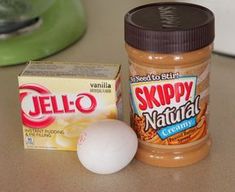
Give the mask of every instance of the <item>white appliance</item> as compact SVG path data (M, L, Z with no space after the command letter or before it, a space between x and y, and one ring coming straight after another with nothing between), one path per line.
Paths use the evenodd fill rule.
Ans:
M215 34L214 51L217 52L233 56L235 56L235 1L233 0L183 0L183 2L193 3L205 6L213 11L215 15Z

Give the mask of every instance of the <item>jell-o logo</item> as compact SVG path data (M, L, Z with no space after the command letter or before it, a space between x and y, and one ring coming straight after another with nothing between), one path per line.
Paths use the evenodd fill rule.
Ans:
M96 99L93 95L89 93L67 94L53 94L46 88L40 85L36 84L26 84L19 86L20 90L25 90L20 93L20 99L22 108L21 109L23 123L27 126L33 128L42 128L47 126L51 124L54 120L56 115L64 115L74 113L91 113L96 110L97 103Z

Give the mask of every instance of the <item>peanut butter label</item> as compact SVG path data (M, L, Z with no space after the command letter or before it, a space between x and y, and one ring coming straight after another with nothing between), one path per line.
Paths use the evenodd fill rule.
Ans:
M131 92L132 118L132 125L138 135L139 139L150 143L163 144L184 144L202 138L205 134L206 120L199 124L200 120L200 117L205 116L205 107L203 110L201 106L201 96L197 93L198 77L191 75L183 75L178 72L176 73L168 72L170 73L162 73L157 75L153 74L149 74L140 76L138 75L130 76ZM203 130L200 135L196 134L199 129ZM198 135L196 138L194 134Z

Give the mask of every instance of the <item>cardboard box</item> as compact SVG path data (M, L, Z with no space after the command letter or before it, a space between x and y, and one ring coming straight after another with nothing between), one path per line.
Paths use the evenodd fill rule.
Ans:
M76 151L77 147L77 141L81 131L94 122L98 120L110 118L115 119L120 117L122 109L121 100L120 73L120 65L110 64L90 64L66 62L38 62L34 61L29 63L23 72L18 76L21 107L21 112L23 128L24 143L24 147L28 149L43 149Z

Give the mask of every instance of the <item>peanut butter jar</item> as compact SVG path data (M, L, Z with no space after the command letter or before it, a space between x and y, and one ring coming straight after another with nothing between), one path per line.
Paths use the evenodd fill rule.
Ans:
M138 137L139 141L139 146L136 157L138 160L151 165L165 167L177 167L189 165L197 162L207 156L211 146L211 140L208 130L209 72L210 59L213 45L214 35L214 15L210 10L204 7L197 5L185 3L155 3L138 7L128 12L125 16L125 36L126 48L129 59L130 71L131 125Z

